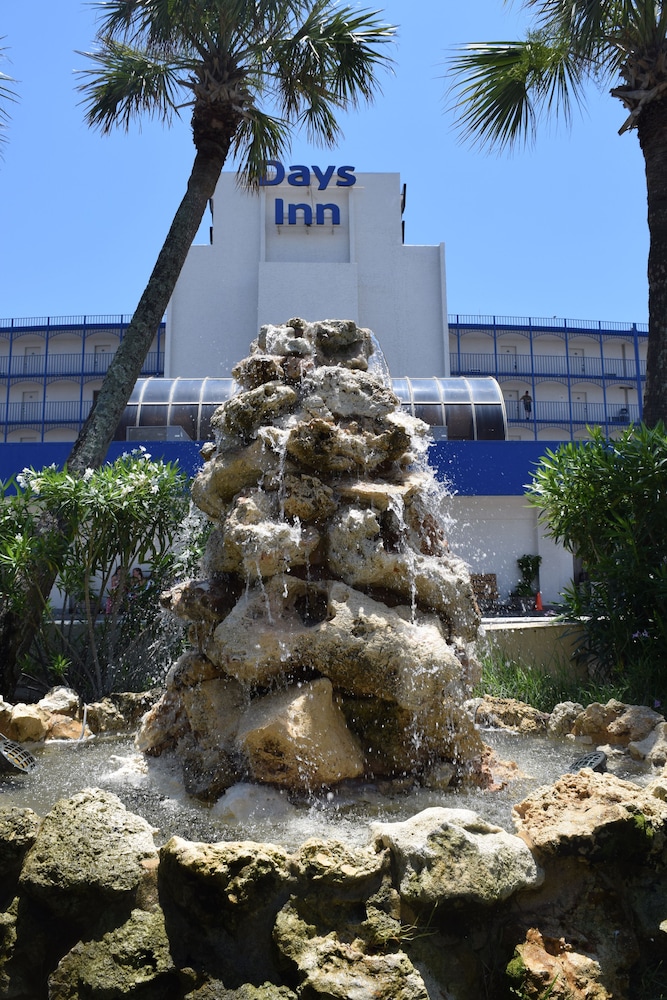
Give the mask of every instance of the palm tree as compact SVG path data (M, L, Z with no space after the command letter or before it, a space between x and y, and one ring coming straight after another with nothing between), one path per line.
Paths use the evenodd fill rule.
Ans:
M280 159L294 130L304 126L309 140L330 146L341 136L335 113L373 99L378 89L375 72L391 63L383 48L393 37L395 28L382 22L377 11L363 11L328 0L110 0L96 4L101 12L97 51L85 54L93 61L81 85L88 124L107 133L116 126L127 129L133 119L146 113L169 123L186 105L192 108L191 126L196 153L187 188L135 312L109 368L96 401L67 461L69 470L76 473L101 464L143 364L223 166L230 154L241 162L241 177L247 186L257 185L268 159Z
M522 6L533 14L532 26L523 41L480 43L464 46L450 62L453 101L462 133L484 146L500 149L533 139L541 117L560 114L569 122L573 106L584 101L584 83L590 79L610 85L610 94L622 101L629 113L619 132L636 129L645 161L650 245L648 264L649 337L643 419L650 427L667 420L667 6L657 0L523 0Z

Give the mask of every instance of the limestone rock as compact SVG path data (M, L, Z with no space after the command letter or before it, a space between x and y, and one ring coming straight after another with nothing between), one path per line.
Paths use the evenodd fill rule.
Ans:
M362 775L366 764L358 742L347 728L343 714L332 700L332 685L325 677L297 688L271 694L255 700L241 718L237 736L239 744L246 757L253 780L286 787L315 789Z
M60 799L43 820L36 839L26 856L20 876L21 887L32 899L49 908L57 917L86 922L86 911L100 906L102 900L108 908L115 904L131 906L140 888L157 861L152 829L146 821L128 811L116 795L97 789L86 789L67 799Z
M342 507L328 532L328 557L331 570L352 587L385 587L397 593L408 603L413 600L442 614L451 624L452 633L468 641L476 637L481 620L473 598L472 586L467 568L463 562L453 557L439 558L424 555L411 549L391 551L389 544L382 539L382 521L376 511Z
M362 428L356 420L337 423L318 415L297 424L291 429L287 438L286 449L290 458L316 472L334 474L357 472L371 473L381 465L397 461L410 447L410 436L403 422L392 416L385 419L384 426L378 430Z
M342 889L346 895L361 899L366 898L377 889L384 873L388 870L389 858L385 852L363 847L354 847L335 840L322 840L312 837L301 844L293 857L293 864L299 875L307 879L319 893L328 887L336 887Z
M367 1000L372 997L382 1000L429 1000L424 981L404 952L368 953L361 939L346 940L340 938L335 930L325 935L314 933L314 928L301 918L292 904L286 904L277 917L274 932L274 941L281 954L293 964L300 980L299 995L326 998L330 1000Z
M569 701L556 704L553 709L548 718L547 727L549 734L554 737L558 737L567 735L571 733L575 722L578 717L584 710L583 705Z
M93 733L98 734L102 733L119 732L127 728L127 724L125 718L110 698L104 698L99 701L87 706L87 720Z
M367 373L346 371L337 367L321 366L308 375L303 384L304 399L303 403L304 409L309 409L309 398L314 395L319 398L330 415L339 418L382 418L394 412L400 404L398 399L390 388L380 383L375 376Z
M646 737L640 740L632 741L628 744L628 751L635 760L643 760L655 767L664 767L667 762L667 722L659 722L649 733Z
M189 732L189 725L186 712L181 698L176 692L168 690L146 714L143 719L135 740L137 748L142 752L158 756L163 752L174 748L179 740Z
M182 701L191 731L196 735L202 744L220 745L232 739L236 732L241 714L245 706L245 697L243 687L231 677L219 677L206 680L200 680L196 685L185 688L182 695Z
M48 720L47 730L45 736L45 740L75 740L89 738L92 734L92 730L81 721L76 720L66 715L51 715Z
M241 489L255 486L260 479L269 472L278 468L280 461L280 454L278 450L271 447L271 438L265 435L258 434L257 438L249 445L211 458L194 478L191 489L193 500L199 508L215 520L224 514L226 506ZM274 437L274 443L278 446L278 440Z
M283 369L278 357L268 354L256 354L242 360L232 369L232 374L237 383L244 389L254 389L265 383L282 381L284 377Z
M525 941L516 948L514 957L508 967L508 976L517 994L534 1000L547 995L554 1000L611 1000L619 994L609 992L604 984L607 979L594 957L576 952L564 938L555 939L543 936L537 929L532 928L527 931Z
M628 743L642 741L660 723L664 722L664 716L644 706L630 706L611 698L605 705L593 703L586 708L577 719L573 727L574 736L587 738L594 744L628 745Z
M241 442L249 443L262 424L271 422L292 410L297 402L297 393L290 387L277 381L264 383L255 388L231 397L216 410L211 419L211 427L214 433L230 434L238 437Z
M37 707L49 713L68 716L73 718L77 716L79 711L79 695L71 689L61 686L52 689L37 703Z
M297 1000L297 995L287 986L276 986L270 982L257 986L245 984L236 989L228 989L221 981L210 981L204 985L186 995L184 1000Z
M472 811L433 807L423 811L405 822L372 824L371 831L376 848L389 848L397 874L401 896L411 907L421 909L447 903L475 903L487 906L507 898L519 890L540 886L543 876L530 851L520 839L485 821Z
M474 717L476 722L481 725L497 728L508 728L525 734L543 731L547 728L549 717L547 713L541 712L533 707L515 699L486 696L476 700Z
M189 580L178 584L162 594L160 599L161 605L182 619L197 623L204 622L215 625L227 615L233 606L238 594L227 578L215 579L207 580ZM218 535L213 532L208 544L205 560L218 541ZM218 572L213 565L208 564L211 572Z
M315 475L286 475L282 484L283 498L282 502L285 515L290 518L297 518L302 522L327 520L337 508L333 489L320 481Z
M61 960L49 979L49 1000L104 1000L111 996L118 999L140 995L147 1000L159 1000L175 991L178 982L165 929L163 915L159 907L149 911L134 909L124 924L108 932L99 940L80 941Z
M302 527L299 521L293 524L279 518L279 497L257 489L246 496L239 496L224 522L222 539L217 551L214 564L209 559L209 564L216 572L240 574L244 580L249 581L255 578L269 577L311 562L312 554L321 539L319 533L312 527Z
M243 982L258 985L268 981L281 982L270 947L271 931L276 914L296 888L289 856L285 850L274 845L249 842L195 843L174 836L160 851L159 881L160 897L174 960L177 965L206 969L209 976L220 979L230 987L239 987Z
M640 741L647 737L657 726L665 724L664 716L657 712L645 706L633 705L627 705L618 717L611 722L608 729L611 738L609 742L615 742L620 738L624 744Z
M578 772L565 774L551 786L546 786L513 808L512 814L516 830L533 848L547 855L573 855L591 858L632 858L635 863L648 857L660 857L664 851L667 820L667 804L650 791L606 773L601 774L585 768Z
M11 715L10 731L13 735L9 737L20 743L31 742L40 742L45 739L49 728L49 712L34 705L28 705L20 703L13 707Z
M36 839L41 822L40 818L31 809L14 806L0 810L0 877L4 880L17 875L20 869L25 855Z
M449 771L455 781L481 770L482 743L461 705L480 670L470 651L481 622L467 566L448 551L438 485L426 462L428 426L402 409L371 333L344 319L310 323L296 317L281 326L263 326L250 356L235 368L241 390L219 407L212 420L216 442L202 452L206 464L192 486L193 500L214 522L201 569L206 578L179 584L161 602L190 625L189 636L199 659L181 659L168 674L165 695L143 722L138 744L152 754L172 751L181 757L186 788L207 799L250 773L254 780L304 791L364 773L388 776L429 773L437 782ZM249 704L237 735L231 739L238 711L217 706L217 716L230 720L223 734L215 721L206 692L220 689L223 674L239 683ZM327 692L316 714L329 731L315 734L314 691ZM286 741L292 734L300 742L289 751ZM302 759L306 749L315 756L309 764Z

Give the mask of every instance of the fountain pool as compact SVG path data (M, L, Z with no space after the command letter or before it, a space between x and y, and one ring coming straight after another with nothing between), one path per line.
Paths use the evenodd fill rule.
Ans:
M293 849L310 837L339 840L359 846L367 843L369 823L377 821L401 821L431 806L469 809L509 832L514 832L511 815L512 807L543 785L551 784L567 771L582 749L568 739L554 739L544 735L527 735L499 729L484 729L480 735L499 761L509 761L506 784L496 790L467 787L456 790L429 789L414 782L348 782L327 793L294 796L276 788L245 784L234 785L212 806L185 795L178 761L165 756L148 760L136 751L133 736L97 737L81 743L55 742L31 749L39 764L30 774L0 774L0 807L27 807L44 817L59 799L71 796L84 788L97 787L116 793L129 810L145 818L156 829L155 840L159 846L175 834L189 840L208 842L245 840L266 841ZM607 762L609 772L642 785L650 779L650 771L624 754Z

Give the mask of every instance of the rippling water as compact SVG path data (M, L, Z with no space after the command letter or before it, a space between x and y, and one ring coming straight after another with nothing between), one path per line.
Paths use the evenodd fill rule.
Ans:
M425 808L435 806L470 809L512 833L511 808L541 785L553 783L588 748L571 742L494 730L481 733L499 759L516 762L521 773L500 791L437 791L414 787L389 790L383 785L366 784L342 787L331 793L294 802L284 793L258 786L235 786L212 808L187 797L182 790L179 768L162 759L148 761L136 752L132 737L98 738L79 744L60 742L33 749L39 765L30 774L0 774L0 807L13 805L29 807L43 817L59 799L91 786L113 791L130 810L142 816L156 828L156 843L161 844L174 834L193 840L212 842L223 840L254 840L271 842L293 848L311 836L342 840L351 844L366 844L370 822L403 820ZM648 779L645 770L625 757L609 760L608 771L640 783Z

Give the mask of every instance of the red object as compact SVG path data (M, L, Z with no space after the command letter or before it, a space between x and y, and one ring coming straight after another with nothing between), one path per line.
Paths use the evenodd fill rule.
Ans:
M535 603L535 611L543 611L543 607L541 595L541 592L538 592L536 596Z

